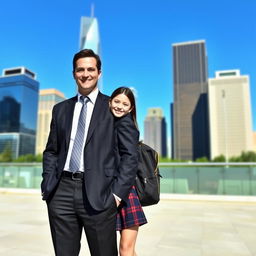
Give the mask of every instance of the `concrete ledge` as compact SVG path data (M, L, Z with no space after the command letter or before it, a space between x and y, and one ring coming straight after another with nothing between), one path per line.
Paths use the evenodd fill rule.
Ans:
M189 194L169 194L161 193L160 196L161 199L176 200L195 201L214 201L233 202L251 202L256 203L256 196L250 196L230 195L209 195Z
M16 188L0 188L0 193L3 194L30 194L41 195L41 193L40 189L32 189Z
M230 195L210 195L190 194L177 194L161 193L160 196L161 200L165 200L196 201L213 201L234 202L251 202L256 203L256 196L250 196ZM14 188L0 188L0 194L32 194L41 196L41 192L40 189L34 189Z

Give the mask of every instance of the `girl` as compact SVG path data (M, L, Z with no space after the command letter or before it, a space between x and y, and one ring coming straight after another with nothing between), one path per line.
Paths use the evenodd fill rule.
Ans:
M146 218L143 211L137 194L134 186L132 186L128 198L125 203L122 201L120 206L118 210L116 230L120 231L120 238L119 251L121 256L136 256L135 249L135 245L139 227L147 222ZM134 122L134 129L137 129L136 112L135 98L130 88L124 87L120 87L113 92L110 98L110 108L112 112L115 117L120 118L126 115L130 115Z

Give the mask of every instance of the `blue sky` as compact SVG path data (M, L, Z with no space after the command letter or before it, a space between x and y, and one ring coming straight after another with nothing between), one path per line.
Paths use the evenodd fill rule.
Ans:
M173 43L206 39L208 61L209 77L214 77L215 71L229 69L240 69L242 75L250 75L251 98L253 114L253 129L256 130L256 29L256 0L250 0L203 0L161 0L157 1L145 0L131 0L127 1L109 0L96 0L92 1L78 0L46 0L42 1L30 0L14 0L10 1L2 1L0 8L0 72L5 68L20 66L25 66L35 72L40 83L40 89L55 88L63 92L67 98L74 95L76 87L72 77L72 60L74 53L79 51L80 16L90 16L91 3L94 3L94 14L98 19L101 39L103 70L103 93L110 94L116 88L122 85L136 88L138 95L137 104L139 125L143 135L143 121L149 107L161 107L166 118L168 133L170 135L170 115L169 106L173 99L172 62L172 54L171 47Z

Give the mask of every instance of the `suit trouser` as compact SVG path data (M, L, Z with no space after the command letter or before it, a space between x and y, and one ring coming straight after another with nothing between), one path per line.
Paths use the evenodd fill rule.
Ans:
M52 237L55 253L58 256L75 256L79 255L82 230L84 228L90 252L92 256L113 256L117 255L116 228L116 217L117 209L115 201L113 196L113 203L110 208L102 212L98 212L92 209L86 198L84 198L84 186L82 180L73 180L68 177L62 177L57 189L49 202L47 203L48 207L48 212Z

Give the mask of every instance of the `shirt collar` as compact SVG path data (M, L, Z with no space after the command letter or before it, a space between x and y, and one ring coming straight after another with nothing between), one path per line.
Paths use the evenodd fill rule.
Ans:
M97 96L99 92L99 89L97 88L94 90L89 94L87 96L92 103L95 104ZM78 92L77 97L77 101L79 101L80 96L81 96L83 95Z

